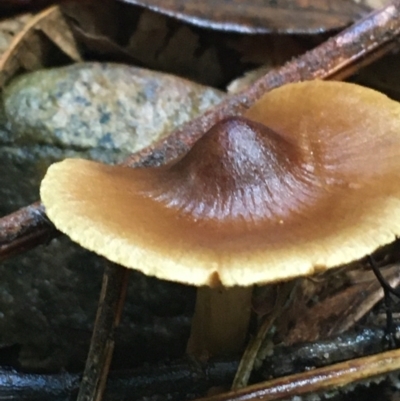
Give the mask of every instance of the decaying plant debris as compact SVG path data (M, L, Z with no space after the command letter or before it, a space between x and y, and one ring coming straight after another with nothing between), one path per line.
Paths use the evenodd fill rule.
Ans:
M242 112L258 97L265 91L287 82L315 78L343 78L349 76L367 63L374 61L397 47L396 38L400 30L399 17L400 4L395 3L335 37L310 52L279 69L270 72L244 92L230 97L219 106L172 133L168 138L126 160L125 164L133 166L142 165L158 165L170 160L186 151L207 128L223 117ZM270 349L271 344L275 341L293 344L309 340L317 341L326 335L338 333L351 327L354 322L365 316L382 296L378 285L372 281L354 283L354 277L346 270L342 273L337 274L336 281L329 277L316 278L315 281L305 280L301 285L301 294L295 307L278 323L275 338L268 338L266 352ZM47 220L40 204L32 204L11 216L0 219L0 259L4 259L49 240L58 234ZM49 45L50 53L44 52L35 66L19 59L18 53L18 42L14 42L14 53L2 59L7 68L0 71L0 80L8 81L21 66L35 69L42 64L39 60L46 60L46 54L58 54L61 64L67 55L71 61L84 58L86 54L72 53L56 41ZM262 296L257 308L260 318L270 313L267 305L265 310L260 306L276 296L276 289L271 288ZM335 316L329 312L333 307L336 311L343 307L343 314L328 333L322 331ZM386 265L389 257L396 259L396 244L391 252L384 251L381 265ZM387 272L387 278L393 285L397 285L396 266ZM360 291L370 294L365 298L370 301L366 304L360 303ZM70 35L67 40L71 45L66 48L78 50ZM356 272L368 268L368 263L360 263ZM20 37L23 41L36 31L31 27L31 32ZM175 396L180 400L190 393L189 389L185 395ZM299 313L299 304L303 305L303 310ZM330 288L333 282L337 283L335 288ZM353 308L346 308L346 304L352 304ZM303 329L311 326L314 330Z

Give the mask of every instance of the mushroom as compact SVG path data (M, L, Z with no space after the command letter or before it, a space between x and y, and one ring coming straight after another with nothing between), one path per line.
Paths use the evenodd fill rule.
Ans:
M41 186L41 195L47 214L58 229L83 246L117 263L163 279L200 286L210 286L216 290L200 288L189 349L198 354L205 351L213 353L225 345L230 352L237 351L243 344L249 317L252 285L280 281L321 271L355 260L394 240L400 233L400 105L375 91L348 83L314 81L288 85L271 91L250 108L243 117L233 117L219 122L200 139L187 154L173 164L156 168L136 169L120 166L110 166L86 160L68 159L50 166Z

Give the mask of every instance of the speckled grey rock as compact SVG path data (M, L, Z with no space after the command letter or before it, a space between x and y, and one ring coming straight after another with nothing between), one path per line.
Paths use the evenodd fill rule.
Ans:
M49 164L65 157L82 157L96 159L111 163L119 161L129 153L150 143L220 100L223 96L220 92L167 75L114 64L95 64L91 63L32 73L18 79L6 89L0 110L0 216L9 213L38 199L39 184ZM87 252L63 237L4 263L0 267L0 365L2 365L2 349L16 344L20 346L19 361L24 368L39 369L81 368L84 363L99 294L103 266L100 258ZM122 325L117 334L116 361L121 366L133 366L145 360L154 360L170 355L176 355L183 351L188 328L194 293L192 288L147 278L133 271Z
M90 150L93 157L100 158L105 149L115 155L114 160L120 160L128 154L147 146L181 124L220 101L223 96L221 92L169 75L122 65L92 63L78 64L65 68L37 72L18 78L4 93L4 112L7 123L6 129L18 143L39 143L82 151Z

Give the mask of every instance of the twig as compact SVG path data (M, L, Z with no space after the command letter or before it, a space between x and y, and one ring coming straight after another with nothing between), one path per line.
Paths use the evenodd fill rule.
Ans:
M106 261L106 266L104 274L98 309L94 327L88 356L79 392L77 401L101 401L105 387L114 347L114 329L119 325L126 294L128 278L128 269Z
M46 217L43 206L39 201L29 206L23 208L7 216L0 219L0 262L20 252L30 249L55 237L60 234Z
M400 1L396 2L368 16L319 46L279 68L268 73L243 92L229 97L218 106L205 113L174 131L165 139L148 148L133 155L123 163L130 166L156 166L169 161L187 151L199 137L203 135L209 128L219 120L242 112L263 94L271 89L291 82L314 79L342 79L348 77L360 68L372 62L397 47L396 39L400 32ZM27 250L42 242L46 238L50 240L57 232L49 225L36 228L36 222L28 216L24 210L28 209L44 216L43 208L38 202L15 213L11 224L14 237L10 238L0 229L0 242L3 246L0 250L0 260L7 258L19 250L18 241L26 237L25 231L30 230L30 239L22 241L24 245L20 250ZM0 227L10 223L10 215L0 220ZM11 253L4 251L4 246L12 247L18 250Z
M202 401L274 401L286 399L290 399L295 396L301 396L313 393L319 393L328 391L334 389L338 389L347 385L353 385L363 381L379 378L380 376L400 370L400 349L391 351L372 356L352 360L340 363L330 366L316 369L250 386L246 388L222 394L200 399Z

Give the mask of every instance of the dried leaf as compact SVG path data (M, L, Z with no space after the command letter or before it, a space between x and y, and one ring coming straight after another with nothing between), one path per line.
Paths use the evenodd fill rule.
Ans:
M32 14L23 14L16 17L11 18L0 21L0 58L5 52L8 48L13 39L17 34L18 32L22 30L25 24L32 18Z
M323 0L267 0L249 0L245 2L241 0L209 0L205 1L187 0L121 0L129 3L139 5L150 9L185 21L192 24L213 29L246 33L264 33L268 32L291 33L318 33L345 26L368 11L367 7L358 4L350 0L335 1Z
M77 39L91 59L123 62L174 74L179 75L203 84L214 86L222 86L246 70L259 64L252 61L245 61L241 62L242 56L240 48L235 49L235 43L239 38L235 35L201 29L150 11L113 1L106 0L102 2L102 7L98 7L92 3L69 3L62 6L63 13L68 17ZM268 57L268 51L265 51L265 57Z
M154 12L114 1L104 0L100 9L92 3L69 3L61 7L70 22L76 38L91 58L103 60L121 61L179 75L203 84L220 87L250 69L266 63L270 68L278 66L315 46L318 41L313 37L308 39L284 35L240 35L195 27Z
M23 71L33 71L51 65L55 62L50 55L54 56L55 48L64 55L75 61L81 61L81 57L72 34L61 13L58 7L51 7L31 19L20 33L15 37L7 50L0 59L0 88L4 86L16 73Z

